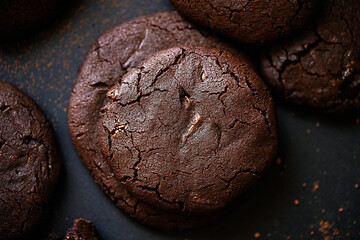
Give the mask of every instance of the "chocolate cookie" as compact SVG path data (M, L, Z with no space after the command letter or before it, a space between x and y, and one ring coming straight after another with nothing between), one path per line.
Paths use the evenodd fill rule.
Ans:
M101 148L118 181L122 183L133 196L156 209L161 209L168 212L178 212L190 215L203 215L212 213L224 208L229 202L245 191L261 176L276 154L277 147L275 111L271 95L255 71L245 62L225 51L199 47L175 47L153 55L123 77L120 83L110 90L107 95L111 100L101 111L99 125L99 140Z
M65 1L55 0L34 0L30 1L18 0L2 0L0 3L0 28L1 34L0 41L7 40L27 34L42 25L48 22L63 6Z
M98 240L99 238L95 226L91 221L81 218L79 219L74 220L74 224L72 228L68 230L66 235L65 240Z
M156 227L169 229L174 228L188 228L203 224L209 219L198 219L159 212L133 198L116 178L102 155L98 142L97 123L100 110L107 102L106 93L130 68L135 67L143 60L160 50L172 47L180 44L205 45L228 50L236 54L236 50L226 43L197 30L191 24L184 20L175 12L164 12L145 17L141 17L112 28L103 34L93 43L88 52L75 83L69 104L68 122L71 138L83 161L101 188L117 206L134 218L145 224Z
M246 43L260 43L271 42L287 35L295 30L299 29L308 19L317 0L306 0L290 1L286 0L270 1L253 1L249 0L243 1L211 0L206 1L186 0L171 0L176 9L188 19L193 22L222 35L230 38L234 40Z
M276 94L282 98L299 105L304 105L319 109L326 112L340 113L360 111L360 16L359 12L360 6L360 1L354 0L328 1L328 5L323 7L322 15L312 28L307 31L301 36L289 41L283 43L270 49L263 58L261 67L265 79L273 89Z
M54 141L53 135L49 124L45 116L40 108L33 100L11 84L0 81L0 224L0 239L18 238L27 234L36 224L40 222L46 211L46 206L52 193L59 174L60 164Z

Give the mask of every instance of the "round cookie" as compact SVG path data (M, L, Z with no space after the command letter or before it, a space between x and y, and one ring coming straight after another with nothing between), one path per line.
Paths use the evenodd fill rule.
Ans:
M176 9L188 19L196 24L239 42L255 44L272 42L287 35L292 32L300 28L308 19L317 0L309 0L287 1L289 0L253 1L249 0L245 1L209 0L210 1L182 0L171 0Z
M39 106L29 97L12 85L4 82L0 82L0 223L0 239L9 239L22 237L34 228L35 225L41 221L45 214L48 201L53 191L59 174L60 164L55 146L54 139L50 125Z
M99 141L101 149L116 177L134 197L155 208L170 212L178 212L190 215L205 215L221 210L232 200L248 189L264 172L276 155L277 146L275 113L272 98L266 87L254 70L244 60L233 56L225 51L199 47L188 46L171 48L157 53L126 74L119 84L115 85L107 94L111 100L101 111L99 125Z
M40 26L46 24L63 6L65 1L55 0L34 0L30 1L18 0L2 0L0 3L0 28L1 34L0 41L7 40L16 37L20 37L31 32Z
M309 106L326 112L335 113L344 113L359 112L360 108L360 42L359 38L360 34L360 17L359 13L360 5L360 1L354 0L342 0L340 1L329 1L327 6L324 6L322 14L317 22L301 36L273 47L269 49L262 59L261 67L264 78L273 89L277 96L295 104Z
M171 11L138 18L122 24L107 31L94 41L87 54L84 62L80 68L79 74L75 82L69 103L68 116L68 122L70 134L73 143L84 163L90 171L95 180L111 200L115 202L118 207L134 218L143 223L154 227L167 229L178 228L182 229L196 227L212 220L208 218L191 218L176 214L162 213L144 204L131 196L124 187L115 177L102 154L98 142L97 124L100 111L107 101L106 93L130 68L135 67L142 61L154 53L180 44L199 45L209 46L228 50L236 54L235 48L216 38L199 31L186 21L181 18L175 11Z
M97 240L99 239L95 225L90 221L82 218L74 220L74 222L73 227L68 230L66 236L63 240Z

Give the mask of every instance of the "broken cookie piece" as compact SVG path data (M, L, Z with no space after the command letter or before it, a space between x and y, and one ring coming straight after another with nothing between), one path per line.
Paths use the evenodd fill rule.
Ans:
M67 231L66 238L65 236L64 240L97 240L99 239L95 225L90 221L82 218L74 220L74 222L73 227Z

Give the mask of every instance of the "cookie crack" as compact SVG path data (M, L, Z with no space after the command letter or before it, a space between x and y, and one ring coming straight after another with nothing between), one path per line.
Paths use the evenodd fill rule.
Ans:
M176 201L170 201L162 197L160 191L159 192L160 181L156 186L155 188L150 187L148 186L138 185L136 186L142 190L146 191L153 192L155 193L158 199L159 200L164 203L174 205L174 204L179 206L179 209L182 210L184 209L184 202Z
M253 103L253 109L257 110L263 117L266 125L267 125L267 128L270 134L272 133L272 131L270 127L270 123L269 118L267 112L258 107L256 107Z
M258 177L260 176L258 172L256 170L250 169L243 169L245 170L240 170L235 173L234 176L233 176L229 179L228 180L224 178L219 178L223 181L227 183L226 188L229 188L233 180L240 174L245 173L249 173L253 175L254 176Z
M170 65L166 67L161 69L159 73L156 75L154 79L151 83L149 87L153 87L156 83L158 79L172 67L180 63L182 59L184 59L185 54L184 53L184 49L180 49L182 50L181 53L176 56L174 61Z

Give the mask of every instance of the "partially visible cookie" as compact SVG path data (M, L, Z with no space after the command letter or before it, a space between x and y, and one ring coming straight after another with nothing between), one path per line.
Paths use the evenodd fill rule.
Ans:
M35 30L40 26L48 22L63 6L66 1L54 0L33 0L29 1L17 0L2 0L0 3L0 29L1 33L0 41L8 40L17 37L21 37Z
M202 47L184 46L169 49L156 53L143 62L135 69L128 72L117 85L108 92L108 96L111 100L101 111L99 125L99 144L117 180L122 183L133 196L155 209L182 214L205 216L220 211L234 199L243 193L261 177L276 155L277 147L276 123L274 104L269 91L258 75L244 59L240 59L225 51Z
M101 188L118 207L134 218L143 223L155 227L168 229L177 228L183 229L202 225L212 219L206 218L192 218L157 211L132 197L120 182L116 178L102 155L98 141L97 123L100 111L107 101L106 92L115 85L128 70L136 66L142 61L158 51L182 44L209 46L227 50L235 54L237 50L229 44L198 30L194 26L182 19L178 13L173 11L154 14L150 16L140 17L110 29L96 39L90 48L82 65L74 86L69 103L68 116L68 123L71 138L83 161Z
M176 9L186 18L192 22L215 32L222 36L227 37L239 42L256 44L269 43L288 35L303 26L309 18L317 0L305 0L291 1L287 0L255 1L248 0L244 1L210 0L206 1L188 0L171 0Z
M327 2L322 11L318 21L310 29L294 39L282 43L272 48L262 57L261 68L264 78L274 91L275 95L295 104L309 106L326 112L335 113L348 113L360 111L360 16L359 12L360 6L360 1L356 0L332 0Z
M54 138L50 125L41 109L33 100L11 84L4 82L0 82L0 224L0 239L6 239L24 236L33 229L35 225L39 223L45 215L48 201L52 194L59 174L60 166L60 160L55 147Z
M98 240L99 238L95 226L91 221L81 218L79 219L74 220L74 224L72 228L68 230L66 236L64 240Z

